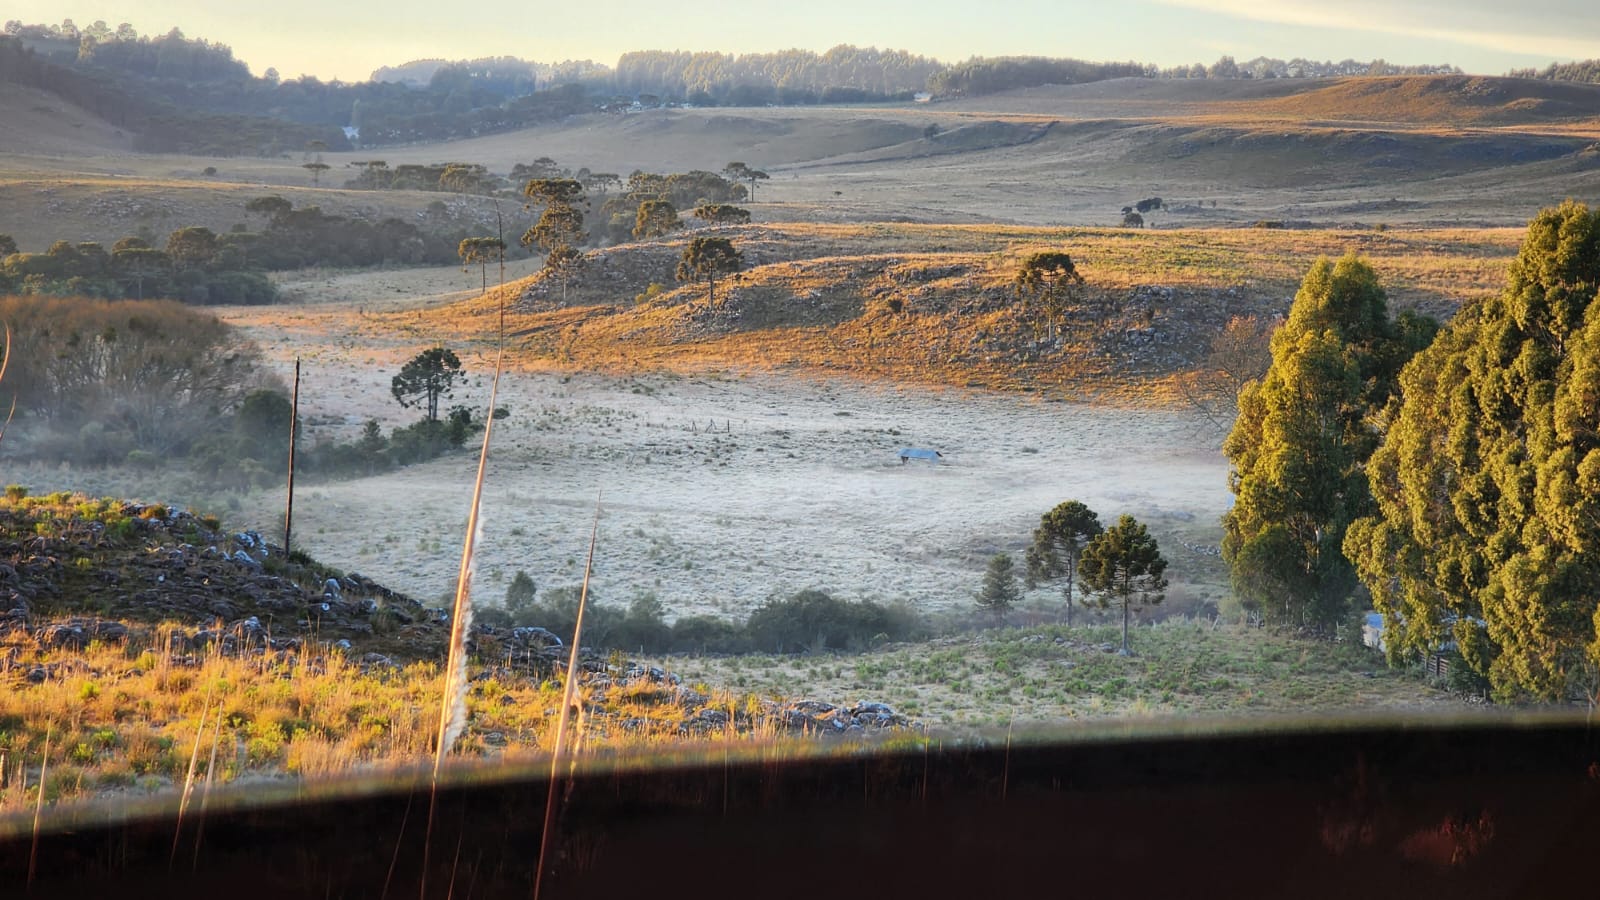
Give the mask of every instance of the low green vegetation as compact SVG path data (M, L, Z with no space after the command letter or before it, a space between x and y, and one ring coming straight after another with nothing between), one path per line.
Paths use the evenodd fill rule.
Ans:
M793 693L797 684L818 695L868 698L886 703L932 726L1004 726L1010 723L1044 725L1082 719L1166 715L1253 715L1460 708L1462 700L1424 682L1419 674L1385 667L1382 655L1355 640L1309 641L1269 630L1173 618L1137 629L1135 657L1116 654L1121 626L1107 623L1069 628L1059 625L949 635L914 644L893 644L854 655L750 655L734 657L673 658L668 663L689 678L705 678L743 691Z
M297 208L280 196L270 195L249 200L243 212L266 219L260 230L250 231L243 222L223 234L201 226L178 227L162 242L147 229L116 241L109 249L98 243L58 241L41 253L18 252L13 236L0 234L0 290L28 294L116 299L168 298L196 304L267 304L279 300L277 288L263 273L317 266L345 267L391 265L443 264L454 260L466 235L460 228L438 227L428 230L393 217L376 222L325 213L316 205Z
M126 466L139 472L171 465L185 477L211 488L238 491L281 483L286 475L291 404L285 386L268 371L258 348L216 317L170 301L112 301L34 296L0 297L0 319L10 327L5 389L17 399L14 422L7 434L7 452L17 459L94 466ZM302 473L327 477L361 475L431 459L460 446L483 427L480 414L462 403L440 410L462 368L449 349L435 348L422 352L395 376L394 395L404 405L419 404L425 413L420 421L384 433L376 420L369 421L356 441L312 440L302 431L297 464Z
M906 605L837 599L822 590L807 589L786 597L773 597L740 622L711 616L688 616L667 625L665 608L652 593L639 594L621 608L591 594L585 607L583 641L586 646L644 653L707 653L712 654L857 652L892 641L905 641L930 634L934 626L925 617ZM520 569L508 584L503 608L479 608L479 621L503 627L535 626L544 628L565 639L574 633L581 589L573 585L552 588L539 595L533 579Z

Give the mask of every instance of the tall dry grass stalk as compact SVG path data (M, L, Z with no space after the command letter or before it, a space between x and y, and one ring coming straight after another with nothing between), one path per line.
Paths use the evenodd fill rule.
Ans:
M192 864L192 871L197 869L201 843L204 835L205 818L210 794L214 779L223 720L223 712L218 711L210 755L201 796Z
M4 376L9 364L11 345L11 330L8 322L4 326L5 343L4 348L0 350L0 382L3 382ZM0 423L0 441L3 441L4 434L14 415L18 398L14 393L9 406L8 413L3 423Z
M193 791L206 722L209 717L214 682L208 680L206 699L200 714L177 810L173 843L169 859L169 872L175 862L180 841L184 817ZM221 641L217 640L214 645L220 649ZM208 647L208 656L211 651Z
M50 742L52 735L52 728L47 724L42 754L37 799L32 828L32 840L30 850L27 880L27 888L30 893L37 869L37 856L41 821L46 791Z
M438 783L443 761L467 725L467 695L468 691L466 643L472 624L471 585L475 569L475 552L481 529L480 511L488 455L491 443L498 391L505 355L505 317L503 290L500 299L497 356L491 391L458 577L456 596L452 610L452 624L431 779L429 813L425 835L423 869L420 881L420 896L426 897L427 875L437 797Z
M557 730L551 758L551 772L547 789L547 801L542 828L533 895L534 900L539 899L553 824L564 741L577 689L577 678L582 629L600 519L602 494L597 496L595 514L571 645L561 705L557 722Z

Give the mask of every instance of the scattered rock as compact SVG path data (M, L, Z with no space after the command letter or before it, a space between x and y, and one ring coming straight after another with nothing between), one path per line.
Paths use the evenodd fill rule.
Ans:
M701 708L698 712L686 719L682 726L682 730L705 732L725 729L731 720L729 714L724 710L708 708Z

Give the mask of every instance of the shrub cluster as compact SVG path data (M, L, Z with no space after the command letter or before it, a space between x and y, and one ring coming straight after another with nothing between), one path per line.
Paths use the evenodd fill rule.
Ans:
M57 241L42 253L19 252L14 237L0 233L0 290L30 295L71 296L116 299L172 298L195 304L267 304L278 300L278 288L262 273L316 266L345 267L384 265L448 264L457 261L457 247L466 231L442 228L426 231L394 217L375 222L324 213L318 206L297 208L279 196L253 198L244 209L268 220L260 232L251 232L242 224L223 234L195 225L174 230L159 248L144 236L125 236L108 249L97 242Z
M860 651L885 642L911 640L927 636L929 624L909 606L839 600L822 591L809 588L785 598L771 598L742 623L709 616L682 617L667 625L663 606L653 594L637 595L626 608L604 604L591 595L586 606L582 644L586 646L652 653L703 653L720 654ZM519 571L508 588L505 608L480 610L479 620L494 626L540 626L566 639L574 632L580 593L579 587L554 588L535 599L535 586L527 574Z

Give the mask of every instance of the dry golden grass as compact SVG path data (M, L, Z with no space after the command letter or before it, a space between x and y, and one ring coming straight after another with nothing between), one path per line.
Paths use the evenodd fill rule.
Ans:
M684 239L654 242L607 270L625 269L625 279L575 283L570 292L575 305L553 309L516 302L539 276L506 287L514 311L508 321L524 366L608 371L799 370L938 384L1024 389L1103 401L1173 401L1169 380L1202 351L1210 333L1179 334L1190 346L1165 362L1132 366L1107 347L1121 329L1142 324L1126 317L1094 322L1093 309L1143 285L1191 289L1208 303L1223 295L1250 314L1282 313L1315 258L1357 252L1377 268L1395 306L1448 316L1463 302L1498 291L1522 234L1514 229L1340 230L1256 228L1148 230L897 224L846 225L788 224L734 230L735 243L765 261L720 287L718 304L738 300L736 320L708 312L706 285L672 286L670 266ZM1068 250L1089 282L1079 304L1084 320L1060 350L1017 356L1014 345L1031 340L1032 320L1013 303L995 301L972 312L966 306L976 295L1005 296L1021 257L1043 248ZM385 331L435 335L454 342L483 341L493 334L500 294L445 305L378 316ZM632 296L653 279L670 287L642 303ZM1192 312L1176 304L1155 313L1180 320Z
M1284 97L1260 100L1240 105L1240 111L1251 117L1297 121L1336 120L1388 125L1421 125L1448 129L1482 125L1510 127L1529 132L1551 125L1600 129L1600 118L1594 115L1595 104L1600 101L1600 88L1590 85L1472 76L1399 76L1395 77L1341 79L1325 87Z
M93 643L81 650L42 648L30 639L7 638L0 673L0 757L5 760L8 787L0 792L0 815L31 809L38 796L38 768L48 730L52 749L44 798L48 804L103 795L138 796L167 792L182 784L196 740L202 744L199 778L204 779L212 740L218 740L216 780L220 783L342 775L415 766L430 757L443 678L434 662L368 670L327 647L244 658L212 652L187 653L173 650L174 625L139 627L125 644ZM485 675L477 665L468 701L470 726L457 745L458 756L510 760L537 758L551 749L561 696L560 684L500 669ZM710 741L743 744L777 739L773 727L685 735L680 727L687 714L670 686L637 682L627 685L583 686L582 749L589 752L674 747ZM719 691L697 684L709 708L744 714L760 707L754 694ZM30 683L26 673L42 667L53 674L41 683ZM220 714L220 738L213 735Z

